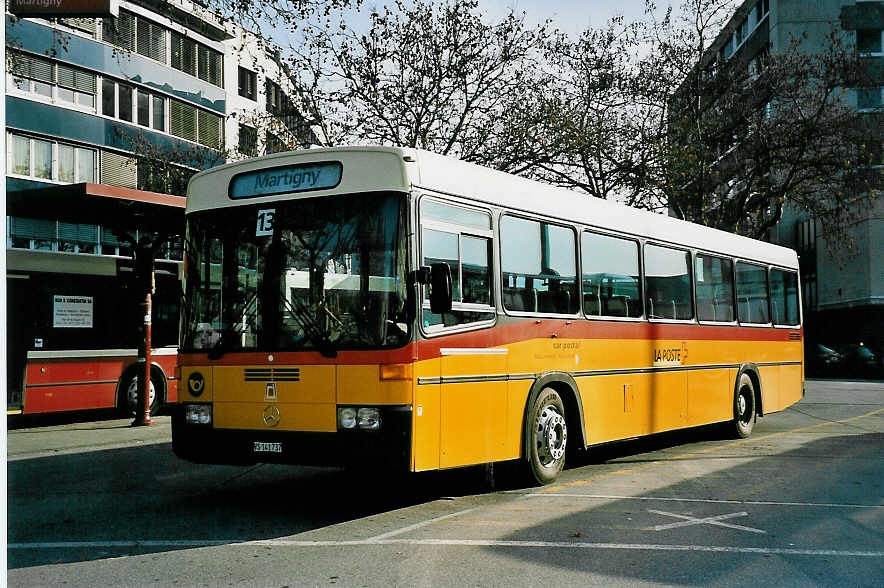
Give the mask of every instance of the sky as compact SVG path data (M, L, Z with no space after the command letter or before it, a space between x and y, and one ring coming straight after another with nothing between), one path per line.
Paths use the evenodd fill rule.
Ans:
M623 16L627 22L639 20L644 17L645 0L479 0L480 6L491 16L503 16L511 7L517 12L524 11L527 15L528 22L534 23L549 18L557 28L567 33L579 32L589 27L603 27L613 16ZM671 3L664 0L657 0L658 8L664 8Z

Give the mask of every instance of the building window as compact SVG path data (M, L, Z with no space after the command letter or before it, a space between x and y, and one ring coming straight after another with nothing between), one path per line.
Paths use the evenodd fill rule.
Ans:
M257 74L240 66L238 69L238 92L240 96L247 98L251 100L256 100L256 94Z
M61 143L14 134L10 134L8 141L8 168L12 174L36 179L56 181L69 183L94 182L96 150Z
M884 30L880 29L857 29L857 49L860 53L867 54L882 54L882 39L884 39Z
M166 51L165 30L162 26L153 23L141 17L136 17L136 38L137 52L142 55L166 64Z
M172 31L171 36L171 63L172 67L199 78L212 84L223 88L223 55L219 52L196 42L179 33Z
M147 92L139 91L137 93L137 121L140 126L150 127L150 96Z
M239 129L238 150L243 154L250 157L253 157L257 155L257 129L246 125L240 124Z
M102 39L106 42L129 51L135 51L136 47L135 39L136 29L136 19L135 15L124 10L120 10L118 18L109 17L102 20Z
M280 137L268 131L266 134L265 147L265 154L269 154L287 151L286 145Z
M133 122L133 96L134 88L128 84L118 83L118 119L129 122Z
M857 108L861 111L873 111L880 110L884 101L882 101L882 94L884 94L884 87L879 87L875 88L861 88L857 89Z
M180 138L199 143L216 150L222 149L223 141L222 117L199 109L191 105L172 99L170 103L170 133Z
M102 106L101 113L106 116L112 117L116 117L116 85L114 81L103 77L102 82Z
M81 33L87 34L94 39L97 29L95 18L58 18L56 21L58 24Z
M153 95L152 100L152 116L153 122L152 126L156 130L165 132L165 100L162 96Z
M51 100L66 106L73 105L95 111L96 78L94 74L63 64L57 64L42 58L10 50L9 88Z

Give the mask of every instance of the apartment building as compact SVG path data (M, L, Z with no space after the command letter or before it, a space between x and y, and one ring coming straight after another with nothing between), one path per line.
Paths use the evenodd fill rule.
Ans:
M852 248L827 240L820 222L802 211L787 207L780 222L769 231L769 240L797 249L801 258L806 350L811 353L817 343L842 345L862 343L880 354L884 349L884 267L880 259L884 248L884 202L879 191L863 196L854 219L846 230L853 242ZM838 31L848 44L855 44L870 75L869 87L851 88L846 100L881 128L884 85L884 2L876 0L748 0L738 7L729 21L709 48L706 67L712 72L717 65L737 59L751 72L762 66L765 55L787 50L796 39L801 39L801 50L809 53L822 48L833 31Z
M157 347L177 344L177 278L182 257L183 209L187 180L197 171L234 159L310 145L317 139L291 99L287 72L273 48L236 24L221 21L199 3L187 0L119 1L119 17L100 18L18 19L6 9L6 100L7 206L6 228L9 402L20 403L28 352L135 349L138 344L139 309L131 282L133 244L148 235L166 235L157 252L158 279L154 305L153 345ZM89 301L80 323L65 324L57 301L63 295Z

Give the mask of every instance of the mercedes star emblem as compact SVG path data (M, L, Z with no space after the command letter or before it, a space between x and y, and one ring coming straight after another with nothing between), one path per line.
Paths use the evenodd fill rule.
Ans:
M279 408L275 405L268 405L263 412L263 420L266 426L271 427L275 427L280 421L280 412Z

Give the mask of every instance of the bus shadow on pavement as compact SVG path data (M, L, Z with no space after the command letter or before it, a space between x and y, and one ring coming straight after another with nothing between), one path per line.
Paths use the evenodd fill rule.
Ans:
M495 540L495 544L483 549L532 565L550 568L551 578L563 573L606 578L619 585L645 582L678 585L743 585L762 576L764 585L879 585L884 558L884 432L820 438L785 452L765 451L760 455L722 445L698 455L688 452L648 459L616 459L617 475L594 483L590 465L585 473L573 470L568 478L577 481L524 497L537 507L536 522ZM678 469L682 481L665 485L667 463ZM656 489L632 495L629 485L650 484ZM697 476L685 475L685 463L697 459Z
M486 469L478 467L416 475L396 476L375 471L277 465L233 466L196 465L175 458L169 443L17 460L8 463L8 569L103 559L278 538L438 499L487 492L490 488Z

